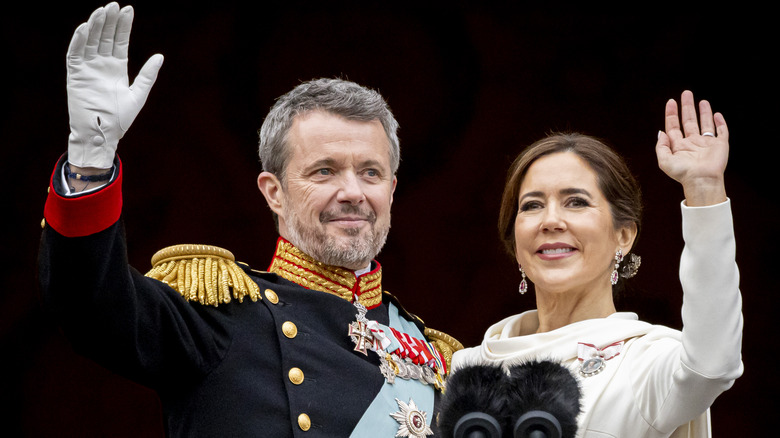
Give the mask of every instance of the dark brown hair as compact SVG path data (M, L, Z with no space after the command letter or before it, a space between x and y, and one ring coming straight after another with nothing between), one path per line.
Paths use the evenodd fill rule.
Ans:
M518 209L518 201L520 186L530 166L538 159L543 156L561 152L572 152L584 160L596 174L600 190L609 203L615 229L636 224L638 237L641 227L642 204L641 193L638 183L621 156L603 142L593 137L577 133L555 133L537 141L525 149L514 161L509 170L502 198L498 224L500 236L508 252L515 257L515 247L514 224Z

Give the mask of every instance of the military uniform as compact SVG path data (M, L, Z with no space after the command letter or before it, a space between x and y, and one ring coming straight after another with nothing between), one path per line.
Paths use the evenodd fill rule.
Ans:
M269 272L257 271L234 261L229 251L201 245L185 245L168 248L155 255L154 266L146 275L129 266L121 219L121 164L117 159L117 178L100 191L70 198L61 195L59 175L62 159L53 175L45 212L46 218L40 252L40 276L45 306L51 311L78 352L120 374L156 390L162 402L166 432L169 436L271 437L300 436L427 436L433 419L433 405L453 351L463 347L447 335L425 328L422 321L402 309L395 298L381 289L381 266L374 261L371 271L357 278L352 271L320 264L280 237ZM418 371L433 371L438 381L425 380ZM368 327L357 323L363 307ZM404 375L404 367L418 374Z

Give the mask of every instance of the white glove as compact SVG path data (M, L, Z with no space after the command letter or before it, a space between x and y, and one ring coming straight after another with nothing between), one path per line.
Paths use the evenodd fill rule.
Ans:
M71 132L68 143L68 161L75 166L105 169L111 168L118 143L142 108L153 85L163 61L162 55L156 54L145 63L133 84L129 85L127 66L129 39L134 13L131 5L120 9L117 3L113 2L94 11L87 22L80 25L75 31L67 53L67 90Z

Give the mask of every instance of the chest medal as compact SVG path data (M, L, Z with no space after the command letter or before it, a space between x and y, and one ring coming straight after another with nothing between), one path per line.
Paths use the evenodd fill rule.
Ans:
M591 377L597 375L605 369L608 361L621 353L625 341L619 341L602 348L599 348L592 344L579 342L578 345L578 358L581 363L579 371L580 375L584 377Z

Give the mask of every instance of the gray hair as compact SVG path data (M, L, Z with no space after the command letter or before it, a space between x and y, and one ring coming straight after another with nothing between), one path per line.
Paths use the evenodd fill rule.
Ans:
M265 119L259 133L259 156L264 171L275 174L284 186L286 168L291 155L286 141L295 116L316 110L322 110L352 120L369 122L375 120L380 120L388 139L391 170L394 175L397 171L400 161L400 148L397 133L398 125L387 103L379 93L350 81L339 79L327 79L323 78L302 83L286 94L278 98Z

